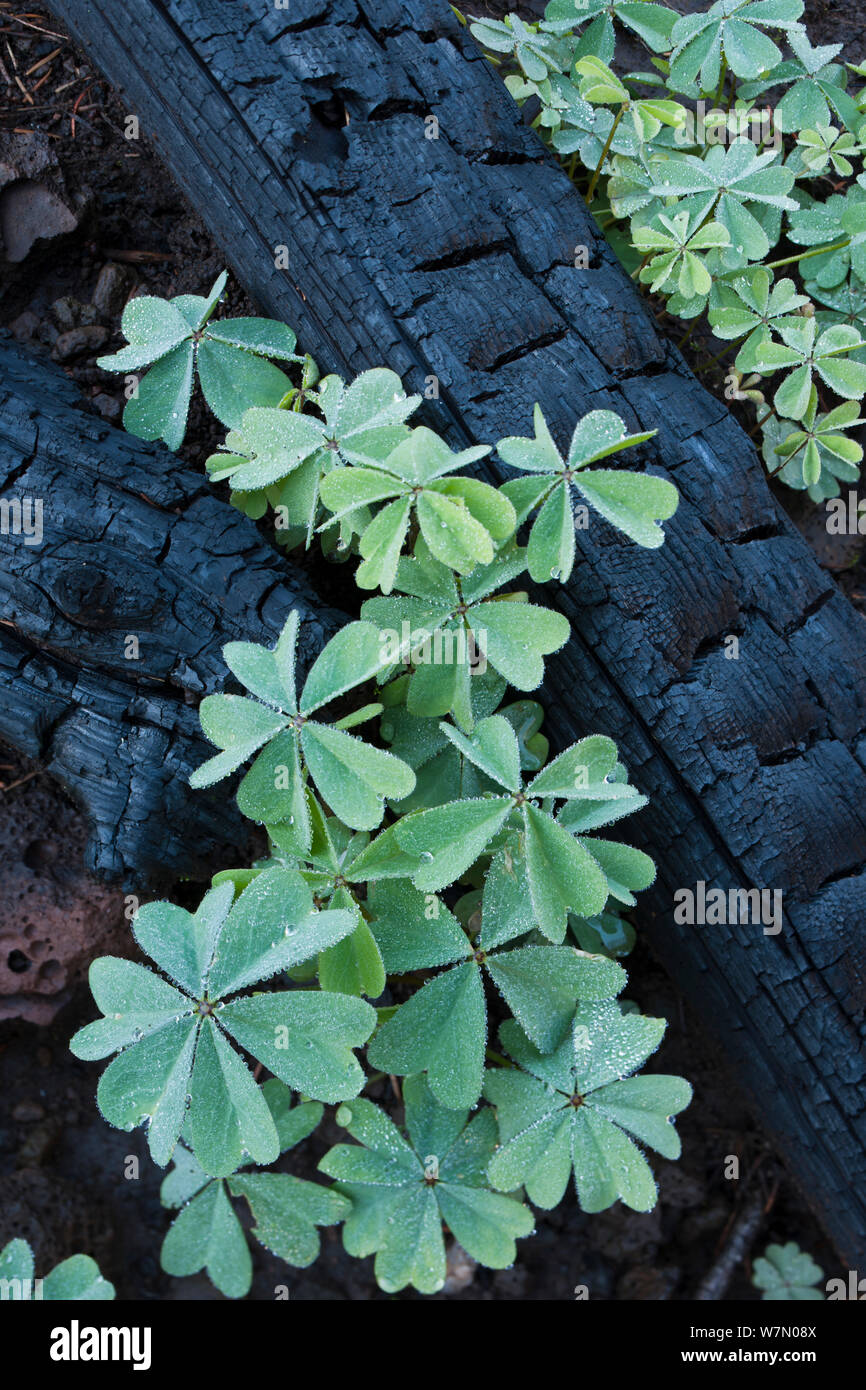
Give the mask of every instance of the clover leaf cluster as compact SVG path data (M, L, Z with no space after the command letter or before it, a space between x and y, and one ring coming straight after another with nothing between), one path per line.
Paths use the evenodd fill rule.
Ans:
M361 615L340 629L297 680L298 612L290 611L274 646L232 641L223 650L231 686L201 700L201 729L216 751L191 776L196 789L230 781L241 812L261 828L267 848L255 862L222 868L194 912L166 901L141 905L132 926L142 961L101 957L90 967L91 990L103 1016L74 1035L71 1049L82 1060L110 1059L96 1090L103 1117L122 1130L144 1125L153 1162L167 1168L161 1199L175 1214L161 1250L164 1270L178 1277L204 1271L227 1297L246 1295L253 1269L241 1202L253 1216L252 1239L296 1268L317 1258L320 1227L341 1223L347 1252L372 1256L382 1289L442 1290L450 1237L482 1266L505 1268L535 1224L529 1202L546 1209L563 1198L570 1177L582 1208L598 1212L618 1200L646 1212L657 1198L644 1148L674 1158L680 1149L671 1119L689 1102L690 1086L676 1077L633 1075L660 1043L666 1023L636 1014L622 963L636 936L626 915L656 874L650 857L605 832L645 804L608 736L590 733L551 756L536 692L549 660L570 638L567 618L529 598L525 580L566 582L575 570L577 528L609 525L643 547L658 548L679 499L673 484L645 468L621 466L651 441L605 409L576 418L571 441L557 443L537 406L532 436L510 436L494 446L512 475L499 489L467 472L494 448L480 444L455 453L430 427L409 422L420 403L387 368L364 372L348 384L294 353L294 335L280 324L216 318L222 277L206 300L127 310L119 369L153 360L138 395L151 412L146 429L176 443L180 428L153 403L176 368L172 399L188 398L195 363L206 399L229 427L224 447L206 463L213 482L228 481L234 504L256 518L273 508L276 540L295 547L320 536L326 556L355 564ZM328 1105L349 1138L320 1157L320 1182L294 1173L295 1149L316 1133ZM234 397L213 398L213 362L243 353ZM291 348L295 381L259 371L266 357ZM143 433L141 404L126 423Z
M724 384L726 397L756 411L755 426L770 473L817 501L838 495L842 484L856 483L864 450L846 433L860 423L858 404L866 393L866 89L866 67L842 60L842 45L812 46L803 22L804 0L719 0L688 16L653 0L549 0L541 20L528 22L515 15L469 20L472 33L503 73L508 89L587 198L590 210L633 278L661 299L669 315L685 323L684 341L693 338L695 367ZM620 38L647 50L647 68L622 73L616 60Z

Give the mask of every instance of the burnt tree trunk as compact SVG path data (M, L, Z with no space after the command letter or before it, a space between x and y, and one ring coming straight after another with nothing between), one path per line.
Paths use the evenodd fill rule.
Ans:
M659 861L659 881L643 898L652 944L715 1033L841 1252L854 1264L866 1261L866 1060L862 1044L866 987L862 918L866 856L866 641L863 625L775 504L750 441L661 336L568 180L526 127L500 81L442 0L293 0L288 10L236 0L52 0L52 6L128 100L249 291L268 312L293 324L303 346L331 371L390 365L413 390L439 384L427 416L455 444L529 432L536 399L563 442L578 416L595 407L613 408L633 427L660 431L643 452L644 464L676 481L682 500L661 552L639 552L598 520L578 535L579 561L571 582L546 594L573 622L573 642L549 664L548 720L562 741L596 728L615 736L634 780L652 799L633 833ZM673 922L672 893L699 880L713 886L783 889L786 916L780 935L766 936L758 923L688 927ZM724 657L728 635L739 637L739 659Z
M201 734L196 706L201 696L222 686L227 674L220 648L228 640L274 641L293 605L302 612L301 656L309 661L340 624L342 616L319 604L306 583L260 539L254 524L216 496L203 477L185 468L174 455L113 428L79 408L80 391L58 369L35 361L0 339L0 495L5 502L0 579L0 737L44 765L85 809L91 824L87 866L103 877L137 886L170 882L182 874L201 876L217 856L239 863L250 831L224 787L192 794L188 774L214 751Z

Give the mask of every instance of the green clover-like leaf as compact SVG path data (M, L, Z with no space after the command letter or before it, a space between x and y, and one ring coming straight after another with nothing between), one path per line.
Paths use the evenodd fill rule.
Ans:
M840 132L837 127L830 125L819 125L813 129L809 128L801 130L797 137L797 155L804 168L814 175L822 174L830 166L836 174L844 178L852 176L855 168L850 160L860 153L862 148L857 138L849 132Z
M387 1072L404 1075L426 1072L429 1085L438 1102L453 1109L475 1105L481 1092L487 1031L484 977L490 978L528 1034L545 1053L558 1045L572 1018L577 1000L613 997L625 984L625 973L613 962L601 956L586 956L568 946L530 945L491 950L487 946L484 916L480 940L474 945L451 913L432 895L425 895L405 882L382 882L371 887L372 925L389 975L440 967L447 967L421 987L384 1022L367 1049L370 1064ZM531 924L510 921L509 935L531 929Z
M252 1262L243 1229L228 1195L246 1198L257 1223L250 1232L261 1244L291 1265L304 1268L316 1259L320 1245L316 1226L335 1224L347 1215L351 1204L335 1192L284 1173L248 1172L248 1159L228 1182L210 1177L182 1141L174 1151L173 1166L161 1185L162 1205L180 1209L163 1242L160 1259L164 1270L175 1277L187 1277L204 1268L214 1285L228 1298L242 1298L249 1290L252 1277ZM322 1119L323 1106L315 1101L291 1106L291 1092L278 1080L270 1079L261 1089L277 1130L280 1153L284 1153L310 1135Z
M545 9L545 25L556 33L567 33L583 25L587 25L577 49L578 54L595 53L608 63L613 59L615 45L615 21L634 34L656 53L665 52L671 47L671 35L677 16L665 5L653 3L649 0L550 0Z
M535 689L543 680L545 656L560 649L568 639L570 625L562 615L528 602L525 592L498 593L525 569L525 553L515 548L504 549L489 565L480 566L460 581L439 562L419 537L413 557L402 557L397 566L394 586L402 595L368 599L362 607L362 618L378 627L393 667L404 660L413 663L407 696L407 710L414 716L441 716L452 712L462 728L472 727L474 697L488 667L523 693Z
M790 1241L783 1245L769 1244L762 1255L753 1262L752 1282L762 1291L761 1299L772 1301L824 1301L824 1292L814 1285L823 1278L823 1271L808 1254L802 1251L796 1242Z
M254 406L275 406L291 388L291 380L267 359L298 361L295 334L286 325L260 318L212 321L228 275L223 271L207 297L184 295L168 301L148 296L133 298L127 305L120 323L129 345L115 354L98 359L98 365L106 370L130 373L148 365L150 369L126 404L124 423L129 432L148 440L163 439L170 448L177 449L183 441L195 374L212 413L231 429L239 427L246 410Z
M847 76L844 66L833 61L842 52L842 45L812 46L804 28L798 26L788 29L787 41L795 56L777 65L764 77L740 87L742 96L747 100L784 85L789 88L775 106L774 119L780 130L787 133L830 124L835 117L853 131L858 130L861 119L858 103L846 92Z
M666 288L668 294L676 293L684 300L698 299L704 303L712 285L712 278L700 254L730 245L730 233L717 221L702 222L700 211L690 216L688 211L669 214L659 213L650 222L634 227L633 244L649 262L640 271L640 281L648 284L652 293Z
M681 1145L670 1119L689 1103L692 1088L681 1078L661 1075L631 1076L660 1043L665 1021L622 1012L615 1000L579 1005L573 1027L556 1051L546 1057L537 1050L514 1021L505 1022L500 1031L502 1044L521 1069L488 1071L483 1092L495 1107L502 1141L487 1170L494 1186L508 1192L523 1186L534 1204L549 1209L562 1199L572 1172L580 1206L589 1213L604 1210L619 1198L633 1210L648 1211L656 1204L656 1188L650 1167L634 1139L670 1158L678 1157Z
M95 1261L87 1255L77 1254L62 1261L41 1279L34 1278L34 1261L31 1249L27 1241L17 1238L10 1241L0 1252L0 1287L3 1299L11 1301L110 1301L115 1299L115 1287L102 1276Z
M499 714L478 721L470 737L450 725L440 724L440 730L490 781L493 788L480 796L412 812L381 833L354 861L353 874L371 879L410 878L417 889L434 893L463 877L481 856L507 849L515 882L514 891L504 896L505 907L489 908L487 945L497 945L535 926L554 944L563 942L569 913L590 917L603 909L610 893L628 903L632 891L651 883L654 871L647 855L599 840L597 853L610 864L610 881L596 854L596 841L578 838L561 811L559 820L552 813L556 801L603 807L599 822L618 818L608 808L619 799L634 810L634 792L615 781L616 749L611 740L589 737L568 750L523 787L517 739L511 724Z
M656 164L657 178L652 190L657 197L684 199L679 215L687 211L692 217L692 226L699 225L711 210L714 221L727 230L734 265L767 257L771 243L764 226L749 206L753 204L769 209L796 211L799 205L789 196L795 181L794 172L781 164L779 152L773 149L762 152L746 137L733 140L728 146L711 145L702 156L684 155Z
M411 434L404 422L420 403L420 396L407 396L396 373L382 367L365 371L347 385L340 377L331 374L305 393L308 400L319 409L320 415L276 408L252 408L246 411L240 424L226 439L226 452L214 455L206 462L212 481L228 479L237 497L256 499L259 506L268 500L279 512L281 525L300 530L309 545L319 515L321 481L334 467L353 465L363 469L380 465ZM370 519L362 504L359 514L348 517L356 529ZM351 524L342 538L344 543L352 533Z
M515 504L519 525L538 508L526 551L528 572L539 583L554 577L564 581L570 576L575 558L573 492L577 492L607 520L640 545L653 548L661 545L665 537L657 522L671 517L678 503L677 489L668 481L650 475L589 468L592 463L651 439L656 431L629 435L621 418L610 411L593 411L578 421L565 460L554 443L540 407L536 404L534 414L535 438L515 437L500 441L496 448L504 462L533 476L507 481L502 488Z
M301 695L297 695L294 670L299 615L293 610L274 649L251 643L229 643L224 649L225 662L254 698L221 695L207 696L199 708L203 731L222 751L199 767L189 779L193 787L205 787L223 778L257 753L255 760L239 786L238 803L244 814L263 823L293 825L299 851L309 847L311 832L304 780L307 775L341 820L359 831L373 829L382 822L386 797L399 798L410 794L415 784L414 773L403 761L336 726L323 723L310 717L320 708L391 665L376 627L368 622L349 623L322 650L310 670Z
M834 325L819 334L815 318L780 320L778 331L781 342L769 338L756 346L751 355L755 370L767 376L782 369L788 372L774 395L773 402L778 416L792 420L802 420L808 411L815 373L838 395L848 400L860 400L866 393L866 365L847 355L866 345L857 328L843 324Z
M717 0L706 11L680 16L673 25L669 85L676 90L696 95L698 80L702 91L715 91L719 84L722 58L737 77L754 80L782 61L781 51L765 32L765 28L785 30L789 38L803 12L803 0Z
M862 292L866 281L866 189L855 184L843 195L835 193L822 202L808 202L790 216L789 237L796 244L808 246L814 251L823 246L827 248L826 252L811 255L807 263L810 277L821 290L838 290L843 286L851 270L857 278L857 290Z
M321 483L322 500L337 520L345 519L361 509L383 501L387 503L361 531L359 545L363 561L356 573L356 582L363 588L379 588L389 594L394 585L398 564L413 516L432 556L461 575L493 560L496 545L510 538L517 520L511 503L500 491L478 480L456 477L452 472L488 454L488 446L475 447L453 454L435 432L419 426L377 467L335 468Z
M188 1112L190 1143L203 1170L216 1177L235 1171L245 1151L255 1162L269 1164L279 1155L278 1136L271 1113L243 1058L227 1040L231 1037L289 1085L321 1100L342 1100L357 1093L364 1077L351 1050L368 1039L376 1013L361 999L309 991L284 991L244 997L237 992L308 960L347 935L356 926L354 914L344 911L315 912L312 893L296 871L277 864L256 877L234 902L233 884L224 882L206 894L195 915L169 903L149 903L138 910L133 927L138 944L180 988L137 963L104 956L94 961L89 972L92 991L104 1017L78 1031L70 1044L75 1056L91 1061L118 1052L100 1079L96 1100L107 1121L127 1131L146 1121L151 1155L161 1167L170 1160Z
M446 1273L443 1222L469 1255L487 1268L506 1268L515 1261L515 1239L531 1234L534 1225L531 1212L521 1202L492 1191L486 1177L486 1166L496 1147L496 1126L491 1110L483 1110L468 1121L468 1112L439 1107L423 1077L415 1076L404 1082L406 1138L383 1111L363 1098L340 1107L336 1117L358 1144L338 1144L320 1161L319 1168L338 1182L338 1191L352 1200L352 1211L342 1228L346 1251L359 1259L375 1253L375 1276L381 1288L390 1294L410 1285L423 1293L435 1293L443 1287Z
M710 302L709 321L716 337L725 341L745 339L737 354L735 365L738 371L746 373L754 369L752 363L755 348L778 328L779 324L800 317L799 311L809 303L808 297L797 292L794 282L786 278L773 283L773 273L760 265L728 283L718 282L713 286Z
M561 72L569 66L569 51L546 26L528 25L517 14L508 14L504 20L473 18L469 28L476 40L486 48L498 54L506 54L513 57L527 80L534 82L543 82L551 76Z
M856 402L847 401L827 413L818 414L818 391L813 385L807 407L800 424L774 416L763 425L763 455L770 470L789 486L798 490L807 489L814 502L840 495L840 482L851 484L858 482L863 454L862 446L842 433L863 424Z

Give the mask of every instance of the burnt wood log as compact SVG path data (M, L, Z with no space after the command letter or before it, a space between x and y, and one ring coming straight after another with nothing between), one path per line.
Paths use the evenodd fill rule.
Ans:
M201 876L217 855L239 863L250 832L225 786L192 794L187 784L190 772L214 751L200 731L196 705L203 694L222 687L227 675L220 648L229 639L274 641L292 605L302 611L301 656L308 663L343 619L318 602L304 579L267 547L252 522L217 497L205 481L165 449L139 441L82 410L78 389L59 369L26 356L8 341L0 340L0 555L0 736L52 772L90 817L88 867L106 879L152 887L186 874Z
M548 721L561 741L595 728L615 736L636 783L653 799L631 834L655 854L660 874L642 912L653 946L718 1037L760 1115L844 1257L866 1264L866 1059L863 1042L866 977L862 915L866 877L866 639L864 627L776 505L750 441L658 332L641 299L598 234L579 195L523 122L503 86L443 0L295 0L286 8L233 0L51 0L51 7L124 94L248 290L268 313L291 323L323 368L348 372L388 364L414 389L439 387L427 416L456 445L530 431L532 403L539 400L555 433L565 442L576 417L595 407L614 408L634 427L660 431L642 453L645 465L677 482L682 500L661 552L639 552L597 520L578 534L579 560L571 583L546 594L573 622L573 641L549 666ZM779 935L765 935L760 924L684 925L673 920L673 893L701 880L714 887L783 890L785 919ZM739 659L726 657L727 636L739 637Z

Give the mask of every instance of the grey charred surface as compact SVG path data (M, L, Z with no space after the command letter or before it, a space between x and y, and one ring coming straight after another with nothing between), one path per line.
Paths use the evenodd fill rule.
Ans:
M275 641L291 606L303 614L301 661L308 662L340 623L342 616L318 603L305 581L262 542L253 523L217 497L204 481L163 448L139 441L80 409L78 390L58 369L37 362L0 339L0 496L11 504L42 503L41 538L15 529L15 512L7 510L0 577L0 737L45 766L87 812L91 826L86 863L98 876L136 886L166 884L183 874L201 875L216 854L239 860L250 831L224 788L192 794L187 784L190 772L214 750L201 735L196 704L228 678L220 649L229 640Z
M52 8L121 90L247 289L269 314L288 320L323 367L346 372L387 363L415 390L435 375L441 388L427 415L455 444L529 432L536 399L563 442L579 414L612 407L633 427L660 431L639 455L642 465L675 481L683 497L661 552L639 552L597 520L578 534L579 560L571 584L546 592L574 624L572 644L549 665L548 720L559 740L597 729L615 736L636 783L653 799L632 833L660 863L657 884L645 895L653 945L723 1045L762 1117L843 1254L855 1265L866 1260L866 1091L863 891L866 886L866 643L862 623L818 566L769 493L751 444L721 403L706 393L663 337L596 230L578 194L522 122L504 87L442 0L293 0L289 8L217 1L53 0ZM785 891L782 933L767 937L758 924L692 927L673 922L672 892L701 880L724 888L757 886ZM724 638L739 636L739 660L726 659ZM588 268L574 268L577 246L588 248ZM428 115L438 120L438 140L424 137ZM275 267L282 246L290 269Z

